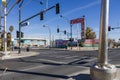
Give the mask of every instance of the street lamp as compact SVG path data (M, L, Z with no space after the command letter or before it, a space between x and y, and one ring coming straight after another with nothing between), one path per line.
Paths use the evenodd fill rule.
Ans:
M60 15L60 17L66 19L64 20L68 20L67 21L70 26L70 37L72 40L72 25L70 24L70 20L66 17L65 17L62 15ZM72 50L72 45L71 48ZM72 42L72 41L71 40L71 42Z
M66 17L65 17L62 15L60 15L60 17L65 19L68 23L70 27L70 35L72 39L72 25L70 24L70 20Z
M43 25L43 27L47 27L49 31L49 42L51 48L51 30L49 26Z
M7 8L6 0L2 0L2 2L5 8L6 6Z
M2 2L4 6L4 52L5 56L8 55L7 48L7 39L6 26L6 18L7 14L6 9L7 7L6 0L2 0Z
M4 20L4 50L3 54L5 54L3 57L3 58L7 56L8 56L7 47L7 38L6 25L6 18L7 16L17 3L18 3L22 0L19 0L15 1L15 2L8 10L8 12L6 11L7 5L9 3L9 0L8 3L7 2L6 0L2 0L2 4L4 5L4 18L3 16ZM1 16L0 15L0 17L1 17Z

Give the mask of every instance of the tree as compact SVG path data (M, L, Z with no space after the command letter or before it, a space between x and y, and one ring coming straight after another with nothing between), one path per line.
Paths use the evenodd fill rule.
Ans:
M7 46L10 47L11 45L11 33L9 31L7 34Z
M12 26L10 26L9 29L10 32L7 33L7 48L9 51L12 45L12 41L11 39L12 37L12 33L14 29L14 27ZM4 31L2 31L0 41L0 45L1 43L0 47L0 51L3 51L4 49Z
M4 32L3 30L0 34L1 35L0 40L0 51L3 51L4 49L4 42L3 44L4 40Z
M85 32L86 38L87 39L92 39L96 38L96 34L97 33L93 32L93 30L89 27L86 28L86 34Z
M12 34L12 32L14 29L15 28L11 25L9 28L9 30Z

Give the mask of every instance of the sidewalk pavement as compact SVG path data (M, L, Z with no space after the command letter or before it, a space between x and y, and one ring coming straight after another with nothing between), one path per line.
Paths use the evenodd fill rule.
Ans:
M117 76L118 80L120 80L120 64L118 69L117 67Z
M0 60L12 59L19 58L27 57L32 56L38 55L40 53L29 51L30 52L22 51L19 55L18 51L10 51L8 55L1 54L3 53L1 52L0 51L1 56L0 54Z
M66 80L91 80L90 77L90 69L82 71L80 73L74 76L70 76L72 77ZM120 68L117 68L117 78L114 80L120 80Z

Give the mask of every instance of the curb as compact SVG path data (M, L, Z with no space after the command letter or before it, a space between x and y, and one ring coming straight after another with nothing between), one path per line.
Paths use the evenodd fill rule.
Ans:
M13 51L15 52L10 52L10 54L8 55L4 55L0 56L0 60L4 60L13 59L26 57L34 56L40 54L36 52L23 52L20 54L17 53L17 51Z

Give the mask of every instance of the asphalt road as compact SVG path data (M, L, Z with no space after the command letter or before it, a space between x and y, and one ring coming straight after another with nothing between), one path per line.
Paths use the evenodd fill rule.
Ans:
M38 55L25 58L14 59L8 60L0 61L0 80L73 80L79 80L80 78L79 76L80 72L84 71L89 70L90 65L95 63L97 61L97 57L98 51L71 51L67 50L47 49L35 49L31 51L35 51L41 53ZM113 49L109 50L109 56L108 54L109 59L109 63L111 63L118 66L116 67L119 68L120 68L120 49ZM80 74L86 77L87 78L83 80L86 80L91 76L82 74Z

